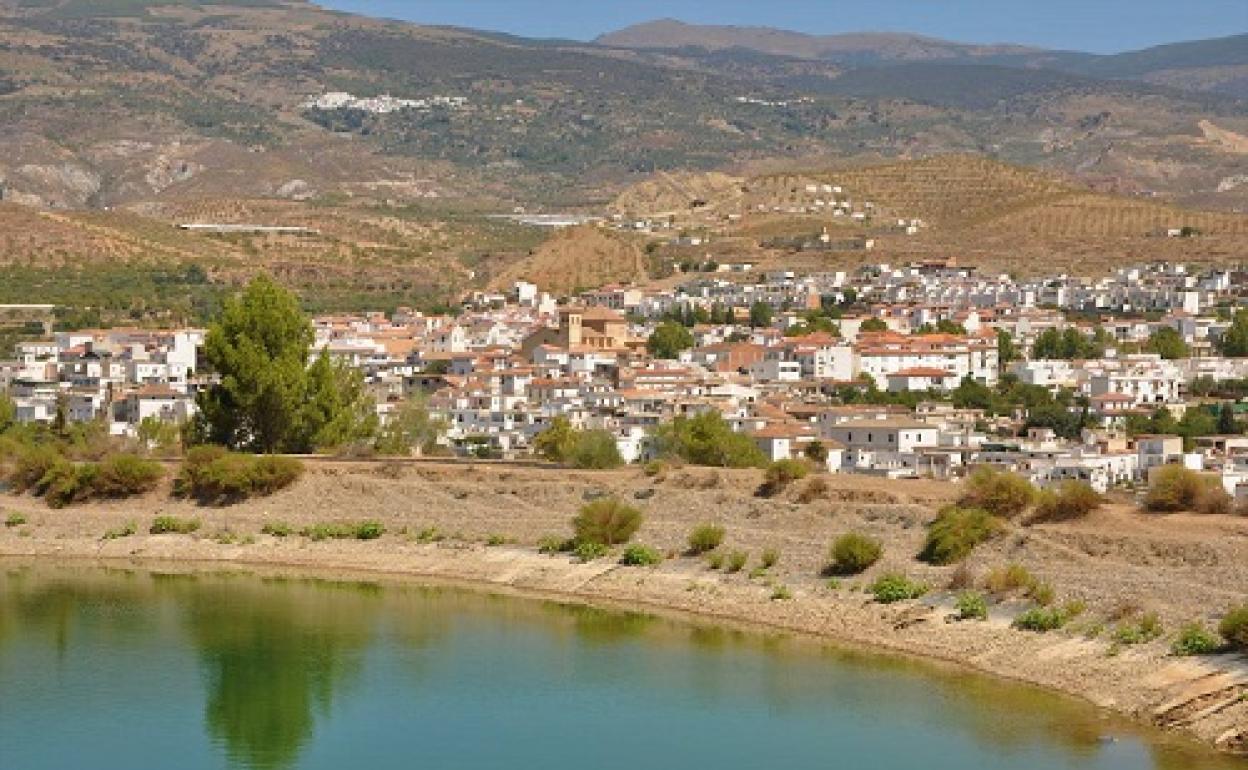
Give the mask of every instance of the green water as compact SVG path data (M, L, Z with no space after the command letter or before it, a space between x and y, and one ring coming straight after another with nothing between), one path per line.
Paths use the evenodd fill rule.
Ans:
M438 588L262 578L243 574L186 575L0 563L0 766L3 770L253 768L781 768L1084 770L1245 768L1242 764L1112 719L1086 706L1025 687L907 660L849 653L804 641L736 632L656 618Z

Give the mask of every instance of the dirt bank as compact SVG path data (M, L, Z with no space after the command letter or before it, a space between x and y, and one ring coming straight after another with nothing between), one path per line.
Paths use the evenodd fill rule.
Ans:
M1148 722L1184 731L1226 750L1243 750L1248 732L1248 666L1242 656L1226 655L1196 659L1169 657L1169 645L1181 624L1198 619L1210 623L1229 606L1248 599L1248 519L1192 516L1149 517L1115 506L1081 522L1016 530L978 550L967 564L978 579L994 566L1018 563L1054 587L1058 601L1082 600L1088 609L1064 631L1042 634L1013 630L1009 621L1027 602L1019 595L1003 596L986 622L950 622L956 568L931 568L914 560L935 509L957 491L940 483L829 476L826 489L803 504L804 481L773 500L754 497L758 472L681 469L654 480L633 469L601 474L494 465L314 463L301 483L277 496L219 510L172 499L164 489L144 499L55 511L28 497L0 496L1 519L24 518L26 522L0 528L0 556L197 561L423 576L615 604L658 608L765 625L946 660L1060 690ZM612 558L579 565L571 557L539 555L534 546L546 534L568 535L568 519L585 500L612 494L639 506L647 518L636 539L672 556L657 568L621 567ZM848 530L869 533L885 542L885 557L865 575L833 585L820 576L829 542ZM699 522L721 523L728 531L724 549L750 552L749 565L736 575L709 569L705 560L680 556L687 534ZM321 541L259 534L263 525L284 521L296 530L314 523L380 520L388 533L376 541ZM884 571L901 571L934 587L923 601L881 606L860 589ZM1115 644L1111 632L1119 616L1156 611L1165 628L1162 638L1140 645ZM193 536L145 534L155 515L197 517L203 525ZM763 549L778 549L781 561L768 571L752 575ZM139 534L103 539L133 521Z

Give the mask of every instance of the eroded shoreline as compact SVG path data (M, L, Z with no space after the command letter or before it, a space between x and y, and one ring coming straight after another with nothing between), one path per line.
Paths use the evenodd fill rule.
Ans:
M790 633L861 649L911 655L1053 690L1230 751L1241 750L1248 723L1248 671L1240 655L1176 659L1159 643L1117 648L1106 639L1071 633L1035 634L1010 628L1009 619L1018 603L999 604L987 622L950 622L952 594L941 590L941 575L912 565L913 543L936 488L914 487L911 497L887 499L880 490L841 480L859 498L812 506L780 501L761 503L744 492L754 481L725 474L717 486L656 484L637 473L560 475L504 470L427 472L378 482L375 469L347 464L318 470L291 493L229 509L207 510L155 496L139 505L101 504L78 511L50 511L30 498L0 497L0 508L23 511L30 524L0 531L0 555L10 563L64 560L196 572L223 568L259 572L288 572L343 579L431 582L542 599L677 616L723 625ZM580 565L572 557L539 555L533 546L540 536L566 527L568 513L590 490L631 497L647 488L647 522L638 538L674 555L657 568L620 567L613 558ZM886 568L904 567L936 588L925 601L881 606L853 580L835 588L819 577L818 564L831 532L868 530L886 540ZM1101 581L1108 558L1083 559L1069 551L1085 539L1106 551L1105 533L1056 530L1045 535L1023 534L976 554L976 567L1019 559L1053 582L1060 595L1082 597L1082 580ZM759 576L711 571L702 560L678 555L678 547L691 524L704 518L725 522L732 545L755 552L764 545L781 548L782 564ZM261 536L262 523L281 517L294 523L360 519L365 514L386 524L388 534L373 542ZM196 536L144 534L149 518L155 515L196 515L204 520ZM1141 576L1175 583L1189 568L1136 564ZM1187 611L1174 585L1158 606L1170 626ZM1209 604L1237 594L1238 585L1221 580L1210 587ZM105 541L101 533L133 520L141 534ZM439 542L420 542L419 531L441 527ZM493 533L515 542L493 548L484 544ZM1147 590L1147 583L1127 582L1119 588L1127 593ZM1177 541L1166 547L1182 554L1194 546ZM776 585L784 585L792 598L774 599ZM1138 562L1133 541L1126 558Z

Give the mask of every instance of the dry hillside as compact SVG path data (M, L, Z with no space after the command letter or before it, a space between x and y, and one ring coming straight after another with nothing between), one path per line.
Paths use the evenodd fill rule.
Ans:
M583 226L561 230L527 257L504 269L494 280L494 285L504 287L516 280L527 280L552 293L563 294L594 288L610 283L626 283L644 280L647 275L645 255L639 244L629 236L614 233L596 226Z

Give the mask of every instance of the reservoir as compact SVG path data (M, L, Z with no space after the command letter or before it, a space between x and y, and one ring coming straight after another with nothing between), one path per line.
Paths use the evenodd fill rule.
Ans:
M180 572L0 562L0 768L7 770L86 768L105 770L428 768L440 769L799 768L894 770L1242 770L1247 764L1115 718L1086 704L951 667L841 648L808 640L722 628L688 621L443 587L257 575L249 572Z

